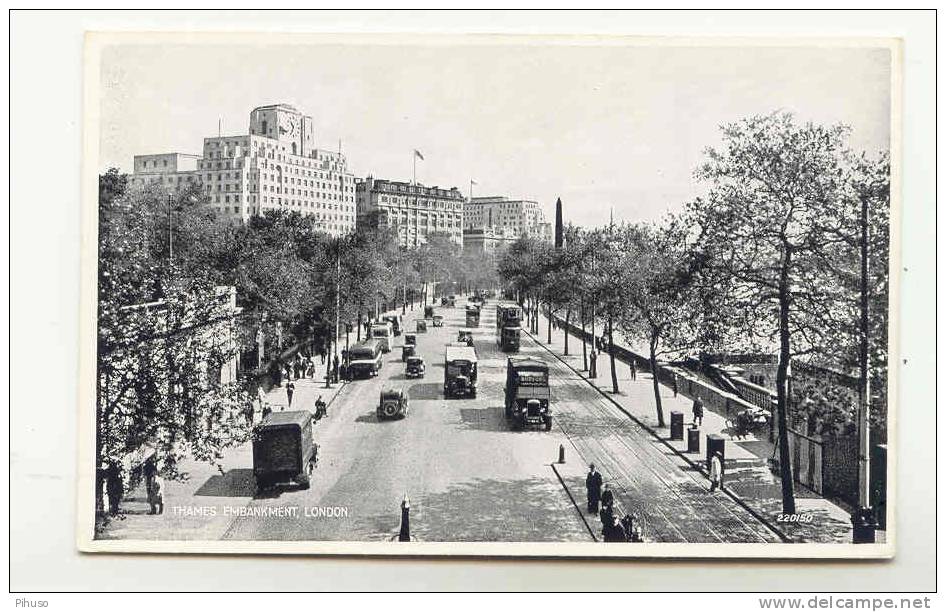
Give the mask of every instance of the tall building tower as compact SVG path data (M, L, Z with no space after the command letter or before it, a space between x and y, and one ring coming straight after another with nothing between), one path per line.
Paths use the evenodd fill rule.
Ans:
M562 249L564 242L562 208L562 203L560 198L557 198L556 204L555 235L554 243L556 249Z

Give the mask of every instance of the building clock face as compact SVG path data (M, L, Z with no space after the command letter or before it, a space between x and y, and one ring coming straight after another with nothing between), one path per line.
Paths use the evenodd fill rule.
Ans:
M299 118L291 115L284 115L280 118L279 129L280 135L287 134L291 137L294 138L298 136L300 131Z

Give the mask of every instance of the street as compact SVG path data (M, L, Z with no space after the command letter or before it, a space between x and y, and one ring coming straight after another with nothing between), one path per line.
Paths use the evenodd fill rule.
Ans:
M354 541L395 540L400 526L400 502L406 495L410 501L411 537L418 541L557 541L590 542L600 538L601 523L596 516L584 515L584 474L593 461L615 493L617 515L633 511L643 527L646 542L778 542L778 537L722 492L710 493L704 477L619 411L589 384L524 333L521 354L545 360L550 366L554 413L553 430L514 431L504 419L502 403L506 357L494 344L495 301L483 306L481 324L473 333L479 361L479 391L477 399L443 399L443 349L464 325L463 302L455 308L436 308L445 317L444 327L418 334L418 352L427 362L426 378L406 380L400 354L403 335L398 337L377 378L352 381L335 394L318 381L298 380L292 408L311 410L316 396L333 397L327 417L316 423L313 434L320 445L318 466L309 490L284 487L258 495L252 473L252 452L248 443L226 453L219 472L194 470L190 484L170 483L164 515L155 516L133 510L135 498L127 499L128 515L105 530L104 538ZM410 411L405 419L378 422L375 411L382 388L400 387L410 396ZM268 397L278 411L285 402L285 390L277 387ZM410 332L422 309L407 313L405 327ZM560 444L566 449L566 463L557 465Z

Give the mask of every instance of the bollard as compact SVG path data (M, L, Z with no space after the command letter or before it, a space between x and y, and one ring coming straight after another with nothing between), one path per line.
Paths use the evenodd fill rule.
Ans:
M565 450L564 446L560 444L559 451L559 456L558 463L560 464L564 464L566 463L565 456Z
M410 506L409 499L405 494L405 496L401 503L401 522L398 541L405 542L410 542L410 523L409 519L410 511Z
M682 412L678 411L671 411L670 440L683 440L684 420L684 416Z
M724 468L725 468L725 438L718 434L707 434L706 457L706 465L707 473L710 469L710 461L714 453L719 452L721 457L721 461Z
M687 453L699 453L700 449L700 428L692 427L687 430Z

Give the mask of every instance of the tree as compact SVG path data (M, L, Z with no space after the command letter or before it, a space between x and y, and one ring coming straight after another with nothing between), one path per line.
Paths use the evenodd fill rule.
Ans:
M766 342L776 341L779 359L776 383L783 512L795 512L793 480L788 444L789 408L788 382L792 357L811 354L828 346L840 315L835 305L844 292L831 278L832 261L844 239L840 234L846 212L843 205L846 173L844 162L846 128L839 126L798 125L790 114L778 113L746 119L723 127L723 147L706 151L707 160L699 169L696 176L710 185L707 198L694 200L688 207L689 218L700 232L702 249L709 254L718 274L733 284L726 299L738 301L749 323L741 328Z

